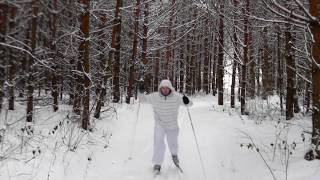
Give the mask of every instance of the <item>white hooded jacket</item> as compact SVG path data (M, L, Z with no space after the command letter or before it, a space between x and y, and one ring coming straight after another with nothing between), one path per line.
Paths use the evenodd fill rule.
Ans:
M143 94L140 93L138 96L141 103L148 103L152 105L154 113L154 117L156 122L156 126L158 124L162 126L164 128L177 128L178 126L178 122L177 120L179 107L180 105L184 105L183 100L181 95L176 92L171 83L169 80L162 80L159 86L158 92L155 92L147 95ZM171 89L171 93L169 95L165 96L161 94L160 89L162 87L167 87ZM191 100L188 105L189 107L193 104Z

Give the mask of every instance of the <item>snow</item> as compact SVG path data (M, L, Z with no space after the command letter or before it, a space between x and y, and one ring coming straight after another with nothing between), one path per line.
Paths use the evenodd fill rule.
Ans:
M205 179L188 115L185 107L181 107L179 115L180 133L180 159L184 174L180 174L174 167L167 149L166 158L159 177L153 178L151 160L153 140L153 116L151 106L136 102L132 105L122 104L115 104L116 112L103 113L101 119L93 121L94 128L92 133L78 129L79 125L76 121L77 116L73 115L69 106L61 104L58 113L53 113L50 106L43 106L35 111L36 123L29 124L35 133L29 135L21 132L20 128L25 126L25 122L18 119L24 119L25 108L23 104L18 104L15 112L8 111L6 133L0 155L1 158L7 153L6 159L0 161L0 180L23 180L27 179L38 180L50 179L57 180L79 179L84 180L147 180L151 179L166 180L174 179L195 180ZM257 120L255 116L239 116L239 109L231 109L227 101L224 106L217 106L217 97L205 96L190 97L194 103L190 111L204 164L206 179L227 180L272 180L273 178L267 164L278 180L286 179L286 161L289 157L288 175L287 179L294 180L304 179L309 180L318 180L320 176L320 162L316 160L310 162L303 159L304 154L308 148L310 135L302 133L306 130L310 131L311 125L310 117L299 115L292 121L276 121L277 115L272 113L273 121L266 116L263 120ZM5 122L5 113L1 113L1 122ZM288 149L293 152L288 157L285 153ZM26 143L24 147L20 147L22 140ZM248 149L248 145L254 143L254 147ZM302 141L302 135L306 137L306 141ZM13 149L8 152L6 148ZM258 109L260 113L264 109ZM5 127L1 123L0 127Z

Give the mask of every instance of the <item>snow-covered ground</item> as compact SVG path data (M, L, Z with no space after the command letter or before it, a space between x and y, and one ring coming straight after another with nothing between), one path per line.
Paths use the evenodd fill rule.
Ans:
M36 119L34 124L25 124L23 116L25 112L24 106L18 106L16 111L10 112L2 111L1 116L2 128L5 121L10 124L6 129L0 145L0 180L73 180L146 180L153 179L151 159L153 140L153 116L151 107L146 104L140 104L136 102L132 105L122 104L115 107L115 113L104 113L100 120L94 120L94 128L92 132L86 132L79 129L68 106L61 104L59 112L53 113L50 107L42 107L36 110ZM264 109L257 105L251 116L239 116L239 109L230 109L228 102L223 106L218 106L216 97L208 96L193 97L194 105L189 109L194 125L204 165L204 172L202 168L196 144L186 108L181 106L179 117L180 127L180 158L184 173L180 174L174 166L167 151L161 174L155 179L162 180L178 179L189 180L270 180L275 179L282 180L286 179L293 180L318 180L320 176L320 161L305 161L303 157L309 145L309 135L303 131L310 131L311 125L310 117L304 117L298 114L294 120L287 122L271 111L261 115ZM31 127L23 130L26 125Z

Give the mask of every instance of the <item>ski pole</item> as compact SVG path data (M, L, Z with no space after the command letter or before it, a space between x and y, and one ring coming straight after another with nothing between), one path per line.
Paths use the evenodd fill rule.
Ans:
M130 147L130 151L129 155L128 160L132 160L133 151L134 147L133 149L135 142L136 130L139 116L140 106L140 102L139 100L138 108L136 113L136 117L135 120L133 133L131 137L130 145L131 149Z
M186 106L188 114L192 129L193 133L197 148L199 157L200 159L201 166L203 173L204 179L207 180L207 176L205 170L203 161L200 150L197 138L194 127L192 119L190 113L189 108Z

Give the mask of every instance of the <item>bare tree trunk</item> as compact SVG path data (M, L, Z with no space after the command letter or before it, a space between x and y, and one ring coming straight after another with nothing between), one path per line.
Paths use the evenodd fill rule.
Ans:
M86 130L87 130L90 125L90 85L91 83L89 75L90 73L90 69L89 48L89 32L90 24L89 20L90 14L90 0L80 0L81 6L84 9L80 15L80 29L82 36L82 38L79 49L80 51L80 56L81 62L83 69L82 74L83 72L83 94L84 92L82 99L83 106L82 117L82 128Z
M279 26L277 28L277 44L278 52L277 50L278 66L278 84L278 90L280 101L280 105L281 115L283 112L283 93L284 95L283 88L283 67L281 51L281 30Z
M2 42L2 43L6 41L5 37L7 33L7 26L8 6L5 2L1 2L0 5L0 42ZM4 92L5 72L5 69L3 65L4 65L8 55L7 53L1 53L0 56L0 64L1 62L2 66L0 66L0 112L1 112L3 104ZM6 52L7 52L7 48L2 46L1 47L1 51Z
M305 82L305 96L304 103L306 110L306 112L309 112L310 108L311 95L310 91L311 85L309 82ZM307 70L306 73L306 77L307 79L311 79L311 75L309 70Z
M263 87L262 92L262 97L263 99L267 99L268 96L272 94L272 79L270 79L271 70L269 52L268 42L267 37L268 31L266 27L264 27L262 32L262 36L264 44L263 46L264 46L262 50L262 57L261 61L262 67L261 66L262 74L262 83Z
M236 72L238 56L239 54L238 45L237 28L238 24L236 20L237 15L235 12L234 15L233 15L235 19L234 23L233 32L233 40L234 52L233 59L234 57L232 68L232 74L231 91L231 108L235 108L235 86ZM238 8L239 2L238 0L234 0L233 2L236 9Z
M238 93L237 91L238 97L238 102L241 102L241 88L242 80L241 75L242 77L241 73L242 71L242 67L240 63L237 63L238 75L238 87L239 85L238 89Z
M55 62L56 54L56 41L57 23L57 12L58 14L57 0L53 0L53 8L51 29L52 33L51 48L53 54L54 54L52 58ZM58 109L58 98L59 94L58 85L58 79L59 81L57 74L57 64L55 64L54 67L55 72L52 72L52 88L53 104L53 109L55 113Z
M192 48L191 53L192 51L192 56L190 64L191 83L191 94L195 94L196 88L196 66L197 56L197 52L196 37L194 33L193 37ZM197 14L196 15L197 17Z
M208 18L205 19L204 27L205 25L204 32L204 54L203 71L203 88L205 93L208 94L209 92L209 68L209 35L208 28L209 24L208 22Z
M160 54L160 50L157 50L156 55L155 65L154 80L154 91L158 91L159 78L160 74L160 58L161 58Z
M219 15L219 41L218 56L218 60L217 75L217 79L218 97L218 105L223 105L223 98L224 84L223 80L224 76L224 38L224 1L218 1L220 2Z
M115 51L112 53L113 71L113 102L118 103L120 100L120 76L119 78L120 72L120 60L121 36L121 15L120 10L122 7L122 0L116 0L116 4L115 17L113 25L112 36L112 51Z
M16 65L17 61L14 50L10 49L9 52L9 66L8 73L9 71L8 82L8 90L9 94L8 103L8 109L10 110L14 110L14 104L15 96L14 92L15 86L15 75L17 70ZM9 26L10 32L13 32L16 26L16 20L15 20L17 13L17 7L13 6L9 8L11 9L10 10L9 14L10 19ZM11 36L15 37L15 35L11 35Z
M198 43L197 47L196 64L195 62L196 66L196 79L195 77L196 91L198 91L198 93L201 89L201 75L202 67L201 69L202 61L202 53L200 53L202 50L202 43L203 35L200 33L199 32L197 39L197 45ZM200 28L200 25L198 22L199 26Z
M106 83L108 79L107 78L107 69L106 71L107 63L105 53L101 53L99 57L100 67L98 68L100 79L98 85L97 93L96 93L98 97L97 102L96 108L94 113L94 117L98 119L99 117L100 119L101 109L104 104L104 100L106 95ZM99 24L101 31L100 29L99 38L100 36L101 40L99 40L99 45L101 50L106 47L106 43L104 41L105 37L106 39L105 31L101 30L104 29L106 26L107 18L105 14L104 14L100 16L100 26Z
M248 42L249 48L248 46L249 56L249 76L248 75L249 82L249 86L247 87L248 95L251 99L254 99L255 95L255 73L256 63L254 57L253 37L252 32L252 26L250 22L248 24L249 31L248 38Z
M139 30L139 26L140 8L140 0L138 0L136 1L135 14L134 30L133 39L133 43L131 60L129 64L129 79L127 93L126 103L130 104L130 99L132 96L132 92L134 84L135 78L135 66L134 66L136 61L137 53L138 36Z
M73 109L74 113L78 114L79 116L81 113L81 96L84 94L82 84L83 80L83 76L82 76L78 73L77 74L76 72L75 77L74 85L73 85L75 89L74 88L73 101ZM83 70L81 62L81 58L78 59L80 60L76 60L76 68L77 72L84 72L83 71ZM79 48L79 53L80 51L80 46Z
M241 66L242 68L241 74L242 72L241 79L242 77L241 88L241 114L244 115L245 115L246 107L245 98L246 100L246 82L247 70L246 72L248 61L248 55L249 37L248 28L249 24L248 20L249 12L249 0L246 0L246 6L244 10L243 9L244 13L244 38L243 57L243 61Z
M313 109L312 120L313 124L312 139L312 144L316 147L317 153L317 158L319 158L320 160L320 146L319 148L320 142L320 83L319 85L320 79L320 27L319 23L320 13L320 1L316 0L310 0L310 11L312 16L317 17L317 20L311 22L311 29L313 34L314 42L312 48L312 55L314 60L312 66L312 77L313 97L312 95Z
M296 66L297 62L296 63L297 59L295 56L294 44L296 43L296 38L295 33L292 33L292 53L291 53L293 57L293 61L292 68L294 70L293 83L294 83L293 90L293 109L294 113L299 113L300 111L299 101L298 94L298 88L297 90L298 82L298 75L296 74L297 68Z
M142 46L142 54L141 52L142 58L142 62L144 66L144 71L146 71L149 61L147 57L148 39L148 33L149 25L148 27L149 19L149 4L148 0L144 0L144 8L143 12L144 18L143 29ZM152 78L151 78L150 74L144 74L144 72L139 72L145 75L144 79L145 77L144 81L148 92L150 91L151 83Z
M27 122L32 122L33 116L33 100L34 84L33 65L34 62L33 57L29 57L28 59L27 66L28 77L27 82L27 88L28 92L27 95L27 113L26 118ZM39 0L32 0L32 12L31 39L31 49L33 56L35 52L37 38L36 36L37 32L38 20Z
M192 9L193 13L193 20L194 20L193 24L193 28L191 38L191 56L189 64L190 68L189 73L190 74L188 82L190 83L188 83L190 90L190 94L194 94L195 93L196 85L195 78L196 80L196 62L197 58L196 53L197 49L196 34L197 25L196 21L198 16L198 12L196 8L194 8Z
M167 79L173 80L172 68L173 66L173 56L172 51L173 51L171 43L172 43L172 36L173 38L172 31L174 21L174 17L176 4L175 0L171 0L171 3L172 9L170 13L169 23L168 27L167 31L168 30L167 42L166 49L166 65L165 69L166 71L166 75Z
M180 49L180 53L179 66L179 91L180 93L184 93L184 80L185 72L186 70L184 66L185 64L185 58L184 60L185 55L184 53L185 49L185 45L184 43L186 42L182 42Z
M293 38L291 32L291 25L287 24L286 25L285 37L286 39L285 52L286 52L285 56L286 60L287 83L287 87L286 106L286 119L289 120L293 118L294 116L293 112L294 98L295 75L295 61L293 55Z
M193 33L192 36L190 35L187 36L187 52L191 52L187 54L186 65L186 81L185 79L186 83L185 85L186 87L186 93L190 95L191 93L192 95L191 87L192 89L192 80L191 82L192 77L190 76L192 76L191 71L191 62L193 58L193 53L192 55L193 51L192 52L193 45L193 40L191 38L193 37Z
M209 65L208 70L208 86L209 92L211 95L212 91L212 75L213 65L212 67L213 61L213 55L212 51L213 53L214 32L212 28L211 27L209 31L210 36L209 43L208 41L209 49L208 56L209 58L208 67ZM209 18L209 26L213 25L212 24L212 23Z
M261 62L263 58L262 59L262 54L263 50L261 49L259 49L258 52L256 71L256 76L257 92L257 96L259 96L260 98L261 94L261 89L260 78Z
M214 35L213 47L212 68L212 93L214 97L217 93L217 77L216 79L217 75L217 56L218 58L217 54L218 46L219 46L218 44L217 35Z

